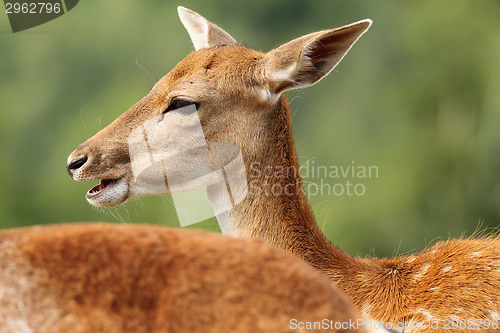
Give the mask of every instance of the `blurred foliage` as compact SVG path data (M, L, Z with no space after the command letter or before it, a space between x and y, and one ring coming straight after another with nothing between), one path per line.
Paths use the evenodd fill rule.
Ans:
M330 240L349 252L385 256L422 249L434 240L472 234L482 220L482 228L494 228L500 224L500 9L500 2L491 0L341 1L257 0L253 1L217 0L212 1L188 0L181 4L199 12L231 33L235 38L256 49L266 51L300 35L349 23L365 18L373 18L374 24L333 72L318 84L310 88L291 92L294 134L301 163L331 166L378 166L379 178L349 180L354 184L362 182L367 190L363 196L316 195L310 198L318 221ZM177 16L176 4L168 1L81 2L69 13L44 25L12 35L5 13L0 17L0 228L72 221L144 222L158 224L178 225L169 197L151 197L134 200L117 209L97 210L84 201L84 193L93 185L73 182L65 172L66 158L72 150L139 100L156 81L192 50L190 41ZM217 223L212 220L192 226L218 231ZM307 177L307 181L319 183L319 179Z

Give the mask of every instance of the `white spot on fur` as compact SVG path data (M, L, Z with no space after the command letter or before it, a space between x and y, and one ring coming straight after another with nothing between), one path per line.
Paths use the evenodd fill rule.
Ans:
M419 307L416 312L418 312L422 314L424 316L425 320L430 321L434 319L434 316L429 312L425 309L421 307Z
M415 257L411 258L409 258L406 262L406 263L410 263L414 261L415 259Z
M369 302L363 305L361 309L361 313L364 315L369 315L369 311L371 307L371 303Z
M466 292L470 291L470 289L474 289L475 288L480 287L481 283L481 281L479 281L473 284L470 284L463 287L463 291Z
M440 290L440 287L432 287L427 290L431 292L436 292Z
M442 270L442 273L446 273L450 271L452 271L450 270L454 267L451 265L446 265L442 268L441 272Z
M489 262L488 265L489 267L490 265L490 268L495 270L500 271L499 262L497 261L491 261L493 262Z
M471 257L474 258L478 257L480 254L480 252L479 251L475 251L471 253Z
M492 309L489 313L489 315L493 321L500 321L500 314L497 312L493 310Z
M357 277L360 282L365 282L369 280L369 276L368 278L367 274L358 274Z
M268 103L274 104L278 99L280 95L281 94L277 94L273 93L267 89L261 88L257 89L257 91L260 98L263 102L270 102Z
M427 272L431 265L429 264L425 264L420 271L413 276L413 280L414 282L418 282Z
M104 155L101 155L101 159L106 159L108 156L106 154L102 154Z
M268 89L260 88L256 90L257 91L260 97L263 101L267 101L271 99L271 93Z

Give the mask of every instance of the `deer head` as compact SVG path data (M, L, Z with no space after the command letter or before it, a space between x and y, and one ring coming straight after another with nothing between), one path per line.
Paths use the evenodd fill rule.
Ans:
M195 49L153 87L150 93L105 128L79 146L68 158L67 169L70 176L77 181L90 181L101 180L100 184L88 191L86 197L91 204L103 207L111 207L119 205L131 198L141 196L173 193L216 184L217 176L206 176L214 166L213 143L225 142L234 144L241 151L247 172L251 163L264 158L274 165L287 164L287 160L295 159L290 133L290 117L283 91L309 86L317 82L331 71L340 61L356 41L370 26L371 20L364 20L340 28L312 33L293 40L267 53L258 52L240 44L226 32L197 14L183 7L178 7L179 15L193 42ZM161 159L155 171L145 172L140 180L134 169L134 157L150 148L151 142L145 142L143 134L154 129L161 144L160 151L166 156L177 157ZM220 163L226 163L233 157L234 151L220 153ZM199 148L200 140L208 143L208 150ZM177 176L175 184L164 176L168 174ZM269 147L280 150L272 154L268 151ZM148 155L144 152L142 158L147 162ZM141 171L147 167L142 163Z

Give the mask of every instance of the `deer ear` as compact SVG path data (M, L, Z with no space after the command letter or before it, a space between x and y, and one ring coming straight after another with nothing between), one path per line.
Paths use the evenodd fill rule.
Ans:
M208 21L199 14L181 6L178 6L178 13L182 23L188 32L196 50L207 48L219 45L230 44L237 44L237 41L226 32Z
M279 94L285 90L290 89L310 86L318 81L328 74L342 59L352 46L365 31L369 28L372 22L371 20L363 20L340 28L309 34L291 41L267 53L263 61L264 68L262 72L265 74L265 79L270 81L270 85L272 92Z

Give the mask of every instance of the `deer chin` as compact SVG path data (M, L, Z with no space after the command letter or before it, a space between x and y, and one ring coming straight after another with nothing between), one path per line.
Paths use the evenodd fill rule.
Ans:
M109 208L117 206L122 204L128 199L129 195L129 186L124 176L116 179L104 179L97 185L91 189L86 193L86 198L89 203L93 205L98 207Z

